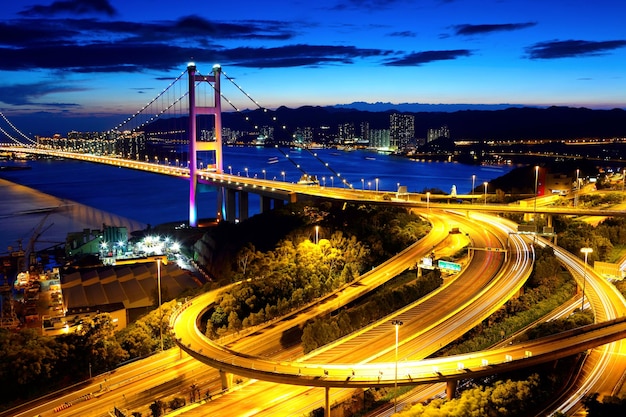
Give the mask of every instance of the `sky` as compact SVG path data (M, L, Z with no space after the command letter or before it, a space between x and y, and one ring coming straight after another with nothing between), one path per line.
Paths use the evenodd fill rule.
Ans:
M224 73L264 108L329 105L362 102L453 104L507 104L537 106L569 106L599 109L626 108L626 0L292 0L193 2L157 0L16 0L4 2L0 19L0 111L21 130L28 133L77 130L108 130L143 107L187 69L187 62L194 61L200 73L209 74L214 64L220 64ZM222 93L238 108L257 108L253 103L230 82L222 82Z

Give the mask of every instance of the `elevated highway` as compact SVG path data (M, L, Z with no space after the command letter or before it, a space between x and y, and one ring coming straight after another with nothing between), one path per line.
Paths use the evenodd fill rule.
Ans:
M332 199L350 202L367 202L371 204L379 204L447 210L458 210L469 212L512 213L554 215L621 217L626 216L626 210L603 208L556 207L548 206L489 204L480 204L478 199L472 204L445 203L428 201L425 194L412 193L401 195L388 191L359 190L347 188L305 185L286 182L244 177L207 170L197 170L198 182L221 187L240 193L252 193L274 200L293 202L303 199L317 198ZM0 151L21 152L39 155L80 160L88 162L104 164L158 174L190 179L190 172L188 168L106 156L27 147L0 147ZM465 197L472 199L470 195Z

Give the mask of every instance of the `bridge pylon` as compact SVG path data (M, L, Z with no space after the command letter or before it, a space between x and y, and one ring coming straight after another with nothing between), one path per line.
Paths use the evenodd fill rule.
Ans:
M197 178L198 162L197 153L203 151L213 151L215 159L215 171L223 174L222 143L221 97L220 79L221 67L217 64L212 67L212 75L205 76L196 74L196 66L193 62L188 64L189 92L188 91L189 107L189 126L188 133L189 137L190 185L189 210L189 227L197 227ZM215 124L214 122L215 141L198 141L196 121L197 115L205 114L214 115ZM213 83L214 99L213 106L197 106L196 102L195 87L197 82L204 82ZM224 217L225 209L224 204L223 187L218 187L218 210L217 217L219 221Z

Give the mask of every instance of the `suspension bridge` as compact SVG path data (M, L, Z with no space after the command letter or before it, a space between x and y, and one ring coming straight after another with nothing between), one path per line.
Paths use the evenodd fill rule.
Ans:
M316 188L310 185L320 185L316 175L311 174L279 147L274 149L302 175L303 182L291 183L277 180L242 177L225 172L222 151L225 131L229 142L235 136L230 129L224 129L222 123L222 102L228 104L250 130L246 133L255 137L287 135L287 127L271 110L264 107L223 71L220 65L214 65L209 75L199 73L194 62L190 64L155 97L133 114L109 130L97 133L69 132L67 139L56 135L50 138L32 138L22 132L0 111L0 131L10 142L0 147L0 152L20 152L81 160L185 178L189 183L189 227L196 227L198 223L197 208L198 184L206 184L216 189L217 205L215 216L218 221L233 221L247 219L249 210L249 192L260 196L260 212L291 202L315 198L390 204L436 208L435 195L405 194L400 198L400 193L387 191L355 189L351 182L306 146L301 146L328 174L333 186L326 187L324 176L324 185ZM533 212L550 216L557 214L575 215L626 216L623 210L601 210L559 207L534 207ZM488 204L483 204L443 204L444 208L478 211L530 213L529 207ZM222 77L254 104L258 112L243 111L222 93ZM479 195L454 195L455 200L475 200ZM265 120L251 120L259 116L265 116Z

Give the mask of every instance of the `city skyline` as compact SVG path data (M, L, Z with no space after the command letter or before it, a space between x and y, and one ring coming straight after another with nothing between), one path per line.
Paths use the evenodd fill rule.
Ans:
M201 73L209 73L215 62L263 107L348 104L354 102L424 103L429 104L503 104L537 106L559 105L599 109L626 108L626 80L620 72L626 62L626 31L620 21L626 9L626 4L616 0L597 3L554 1L546 2L513 0L488 2L475 0L371 1L274 2L269 6L255 2L221 3L191 8L161 0L124 2L115 0L31 0L6 4L0 39L0 108L22 131L34 134L84 130L107 130L145 105L186 69L187 62L194 61ZM223 83L223 95L240 108L255 108L255 104L228 82Z

